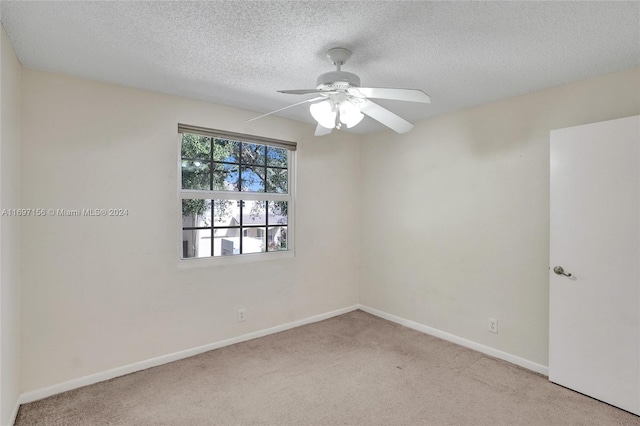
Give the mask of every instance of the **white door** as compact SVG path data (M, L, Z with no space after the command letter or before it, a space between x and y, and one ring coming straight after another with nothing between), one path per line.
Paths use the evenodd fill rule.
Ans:
M551 131L551 200L550 271L550 335L549 380L636 414L640 414L640 279L640 116ZM566 276L553 268L562 267Z

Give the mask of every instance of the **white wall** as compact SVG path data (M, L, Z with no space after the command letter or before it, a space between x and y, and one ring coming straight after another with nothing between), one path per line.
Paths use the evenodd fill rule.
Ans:
M419 123L412 132L399 136L383 133L368 137L362 145L361 164L363 188L360 199L362 226L360 303L494 348L542 365L548 365L549 169L549 130L640 114L640 70L636 68L457 112ZM489 316L499 320L499 335L487 332Z
M0 220L0 424L9 424L14 416L20 388L20 234L21 223L19 218L15 217L2 216ZM0 28L0 97L1 101L0 110L0 209L20 208L20 90L21 66L15 55L9 39L3 28Z
M358 303L358 283L358 209L352 202L359 195L359 138L341 132L326 138L314 138L312 126L274 117L245 124L254 113L175 97L23 68L22 79L22 165L23 207L41 208L128 208L128 217L52 217L23 219L23 260L22 387L23 393L94 373L324 313ZM180 223L177 203L178 122L297 141L296 258L216 267L178 269L177 227ZM247 322L236 322L237 308L246 308Z

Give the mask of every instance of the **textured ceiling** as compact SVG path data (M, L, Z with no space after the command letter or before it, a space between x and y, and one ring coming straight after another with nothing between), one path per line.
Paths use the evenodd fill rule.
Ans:
M349 48L354 53L342 70L357 73L366 87L420 88L432 96L432 105L387 101L379 103L413 122L421 119L626 68L640 65L640 2L456 2L330 1L294 2L272 1L159 2L151 1L110 2L4 1L0 3L0 18L24 66L182 96L256 111L257 115L300 101L305 98L277 93L276 90L314 88L317 75L335 69L325 58L326 49L338 46ZM286 110L278 115L306 122L313 122L306 105ZM385 129L368 118L350 131L361 133Z

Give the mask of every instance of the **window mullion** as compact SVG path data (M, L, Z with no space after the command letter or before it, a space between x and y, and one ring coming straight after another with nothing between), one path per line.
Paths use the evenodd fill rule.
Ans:
M239 204L240 202L239 217L239 223L240 227L239 232L239 254L244 254L243 248L244 232L243 221L243 217L244 201L240 199Z
M241 141L239 142L238 161L238 178L237 187L239 192L242 192L242 186L241 186L243 181L242 177L243 171L243 147L244 143Z
M214 140L213 138L209 138L210 146L210 155L209 176L209 189L212 190L214 189L213 182L214 171L215 167L214 160Z
M269 253L269 205L269 201L265 201L265 251Z
M211 256L214 256L215 244L214 245L215 237L215 213L216 215L215 207L215 203L213 199L211 199L211 221L210 225L211 239L211 246L210 244L211 252L210 250Z
M214 157L215 141L213 137L209 137L210 147L210 155L209 176L210 190L214 189L213 183L214 179L214 172L215 168ZM211 256L214 256L215 244L214 245L215 237L214 223L215 213L215 204L213 199L211 199L211 217L210 230L211 234L210 245L210 250Z

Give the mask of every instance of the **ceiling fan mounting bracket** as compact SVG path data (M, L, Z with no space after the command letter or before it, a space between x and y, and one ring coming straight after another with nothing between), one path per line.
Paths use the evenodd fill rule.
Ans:
M347 49L339 47L335 47L327 51L327 58L337 67L337 71L328 72L323 74L318 77L316 86L319 91L324 91L347 90L352 87L360 87L360 78L355 74L347 72L341 71L341 66L351 57L351 52Z
M340 70L340 66L344 64L350 57L352 52L347 49L339 47L334 47L336 48L329 49L327 53L327 57L328 57L332 64L336 65L338 67L338 71Z

